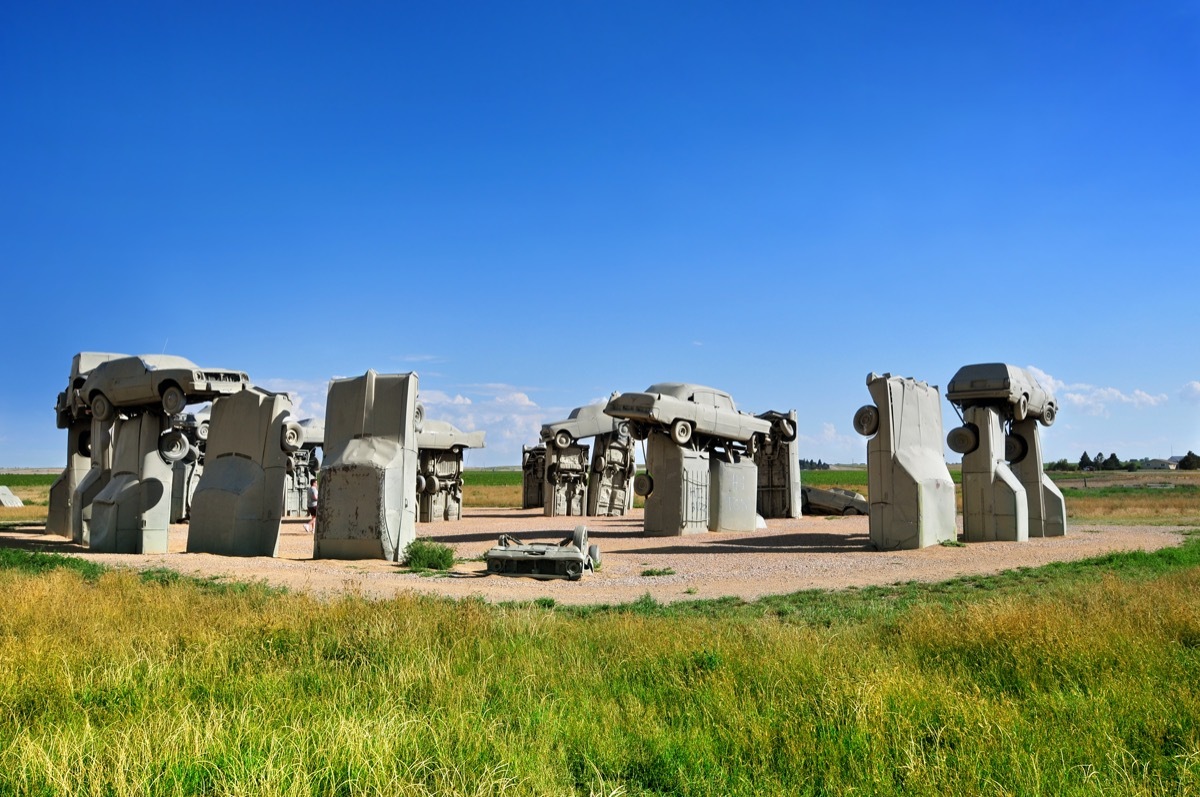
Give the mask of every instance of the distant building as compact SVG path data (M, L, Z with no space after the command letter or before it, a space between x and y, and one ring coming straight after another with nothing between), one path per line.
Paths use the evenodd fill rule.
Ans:
M1177 455L1169 458L1169 462L1171 463L1173 468L1177 466L1185 457L1185 455Z
M1142 469L1149 470L1175 470L1177 467L1177 463L1182 457L1167 460L1161 459L1149 459L1142 465Z

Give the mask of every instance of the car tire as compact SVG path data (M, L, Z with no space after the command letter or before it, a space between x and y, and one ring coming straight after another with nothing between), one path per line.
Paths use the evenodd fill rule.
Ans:
M414 431L419 432L423 430L425 411L423 404L421 402L417 402L414 407L413 422Z
M573 439L569 432L564 430L560 430L554 434L554 443L557 448L561 450L564 450L573 444Z
M1016 434L1005 435L1004 448L1005 459L1011 464L1016 464L1020 462L1028 455L1029 449L1028 441L1022 435Z
M158 441L158 451L160 456L166 463L171 464L182 461L186 458L191 448L190 442L182 431L175 429L171 429L161 435Z
M781 441L790 443L795 440L797 435L797 431L795 423L789 418L781 418L776 421L776 426Z
M424 489L427 494L431 495L435 494L440 490L442 486L441 482L437 476L428 476L425 480Z
M686 446L691 440L693 436L693 425L684 419L677 419L671 424L670 431L670 435L673 442L679 446Z
M547 466L545 471L546 481L553 483L557 483L559 474L559 466L556 462Z
M164 412L169 416L175 415L183 412L187 405L187 398L183 390L178 385L172 384L168 384L163 390L161 394L162 407Z
M645 498L649 497L652 493L654 488L653 479L648 473L638 473L633 480L633 487L635 495Z
M1023 394L1012 404L1012 411L1014 420L1018 422L1025 420L1028 414L1028 396Z
M864 405L857 410L853 418L852 424L855 430L862 436L869 437L875 434L878 429L879 423L879 413L878 408L874 405Z
M647 439L649 435L649 429L645 424L637 422L632 422L630 425L630 434L631 438L637 441L643 441Z
M952 429L948 434L946 439L947 445L951 450L963 455L970 454L978 448L979 442L978 428L974 424L968 423L962 426Z
M616 429L617 436L620 438L630 437L631 433L630 425L628 421L623 420L618 422Z
M416 478L416 492L419 494L424 493L425 488L426 480L424 476L419 473Z
M286 421L282 426L280 440L281 448L285 451L290 453L298 450L302 447L304 439L304 429L296 421Z
M581 579L582 575L582 564L578 562L568 562L565 567L567 579L571 581L577 581Z
M577 525L574 529L572 535L572 544L582 552L586 554L588 551L588 534L586 525Z
M197 439L201 441L208 441L210 421L203 421L197 425L196 434Z
M607 463L605 457L598 453L593 459L592 468L596 473L603 473Z
M847 506L843 509L842 514L844 516L858 516L860 513L857 508L851 506Z
M109 399L103 393L97 393L90 399L90 406L93 418L102 421L109 421L113 419L115 415L115 408Z
M1052 403L1047 403L1044 409L1041 421L1044 426L1048 427L1053 425L1056 415L1056 406Z
M588 556L592 564L593 569L598 569L601 564L601 555L599 546L596 544L590 544L587 549Z

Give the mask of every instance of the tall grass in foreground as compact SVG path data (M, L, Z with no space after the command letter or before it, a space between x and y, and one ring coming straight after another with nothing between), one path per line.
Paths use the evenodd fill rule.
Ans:
M1049 578L1046 591L1001 589L956 602L914 602L899 610L809 623L802 612L788 618L665 614L650 607L576 615L547 609L408 597L378 603L351 596L330 603L253 588L235 592L183 579L144 580L132 572L79 573L66 570L0 571L0 794L178 795L629 794L1175 794L1200 792L1200 572L1193 547L1115 575L1071 580L1029 572L1026 579Z

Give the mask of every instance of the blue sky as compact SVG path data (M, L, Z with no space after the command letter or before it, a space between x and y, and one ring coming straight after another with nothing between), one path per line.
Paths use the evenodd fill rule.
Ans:
M468 465L514 464L541 424L616 390L638 390L655 381L696 381L729 390L744 410L799 409L804 457L862 462L866 444L850 428L870 371L889 371L944 386L964 363L1000 361L1039 368L1060 398L1060 420L1042 436L1048 459L1114 451L1123 458L1200 452L1200 144L1200 2L1177 2L839 3L9 3L0 8L0 251L6 325L0 382L0 466L55 466L65 462L65 433L54 427L53 403L77 350L180 354L202 365L239 368L265 387L292 390L304 415L321 413L329 377L417 370L429 415L488 432L488 449L470 454Z

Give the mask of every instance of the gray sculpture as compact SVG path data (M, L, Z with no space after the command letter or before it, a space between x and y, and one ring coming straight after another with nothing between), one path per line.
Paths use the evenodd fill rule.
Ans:
M633 506L632 480L636 471L635 455L632 438L625 429L599 435L594 438L594 452L591 466L592 470L587 490L587 515L592 516L624 516Z
M754 531L756 524L757 469L752 460L755 450L766 441L773 422L738 411L729 393L709 387L686 383L658 383L641 392L615 395L604 409L607 414L628 421L633 438L647 440L647 473L635 477L634 491L646 497L644 532L651 535L682 535L706 530Z
M545 484L546 446L523 446L522 455L522 509L543 508L545 504Z
M1030 536L1056 536L1065 533L1065 507L1060 490L1044 475L1037 421L1049 427L1057 415L1057 401L1027 370L997 362L964 366L953 377L947 391L947 399L962 411L963 425L949 432L946 445L962 455L964 535L968 541L1024 541Z
M526 576L539 579L563 578L574 581L580 579L585 572L593 572L600 564L600 554L598 546L588 543L587 530L583 525L575 527L573 534L556 545L544 543L525 544L511 535L501 535L496 546L486 552L487 571L491 574L514 576Z
M325 461L320 474L321 490L314 544L314 557L350 559L375 558L398 561L407 545L415 538L416 509L418 378L417 373L381 375L370 369L363 377L333 380L328 391L325 431Z
M216 400L211 411L211 430L206 443L205 469L194 494L187 543L187 552L240 556L276 556L289 456L303 444L303 429L291 415L291 400L286 393L273 393L257 388L250 388Z
M168 416L183 412L187 404L208 400L240 391L250 384L248 376L242 372L223 369L202 369L185 358L169 355L141 355L114 358L96 365L79 388L76 397L78 402L87 404L93 416L101 420L113 420L118 409L158 408Z
M730 394L714 388L688 383L660 383L649 386L645 391L620 394L611 398L604 411L614 417L629 420L631 432L635 439L645 439L652 428L668 432L676 445L685 446L691 444L695 435L701 438L712 438L747 443L757 436L764 436L770 431L770 422L737 410Z
M797 437L797 412L793 410L786 413L770 411L757 416L772 423L772 432L762 445L757 447L754 453L754 460L757 467L757 511L764 518L791 518L800 517L802 512L801 475Z
M854 429L868 438L867 454L871 541L878 550L912 549L925 547L956 538L954 485L943 456L941 406L936 386L908 378L870 373L865 382L875 403L861 407L854 416Z
M553 460L555 451L573 451L579 440L594 438L594 455L590 463L591 477L585 480L586 502L586 513L591 516L623 516L632 506L633 493L629 488L634 471L633 443L628 422L606 414L606 402L576 407L564 421L543 424L540 437ZM560 490L558 494L548 494L548 500L560 504L565 500ZM616 398L619 394L613 393L609 400Z
M676 536L707 532L709 516L710 468L709 451L682 447L674 443L668 434L657 430L649 433L646 443L647 472L639 474L634 479L634 491L645 498L643 530L648 536Z
M114 431L115 443L113 455L111 480L93 501L88 547L93 551L111 553L168 553L170 490L173 463L187 454L188 444L177 431L171 430L168 418L158 410L147 410L125 418L117 418Z
M463 476L463 451L468 448L484 448L486 435L482 430L466 434L447 422L427 418L417 436L419 459L419 473L417 477L418 522L459 521L462 516Z
M546 446L546 458L544 495L545 499L544 512L545 516L582 516L585 510L589 462L589 446L576 443L563 448L552 445Z
M87 446L89 453L89 468L76 485L70 500L71 524L71 536L74 542L85 545L90 544L93 501L107 486L111 480L113 459L113 423L91 418Z
M316 450L324 447L324 428L322 419L309 418L299 421L303 434L303 443L300 449L290 455L288 470L285 485L284 516L308 515L309 507L309 493L308 488L312 480L318 477L320 466L320 457Z
M80 541L86 536L81 526L76 526L74 519L78 515L81 525L85 517L90 523L90 507L76 506L73 502L80 483L92 468L92 422L90 410L79 411L78 389L84 384L89 373L99 364L128 355L114 353L80 352L73 357L66 390L59 393L56 404L56 427L68 430L66 469L51 486L46 531ZM92 479L93 488L80 495L80 500L91 501L103 486L95 484L98 477ZM107 454L107 449L100 453Z
M203 474L206 446L211 416L211 409L207 406L195 413L187 413L174 416L171 421L172 427L182 432L192 448L185 457L174 463L172 477L170 516L170 523L182 523L190 518L191 506L195 491Z

